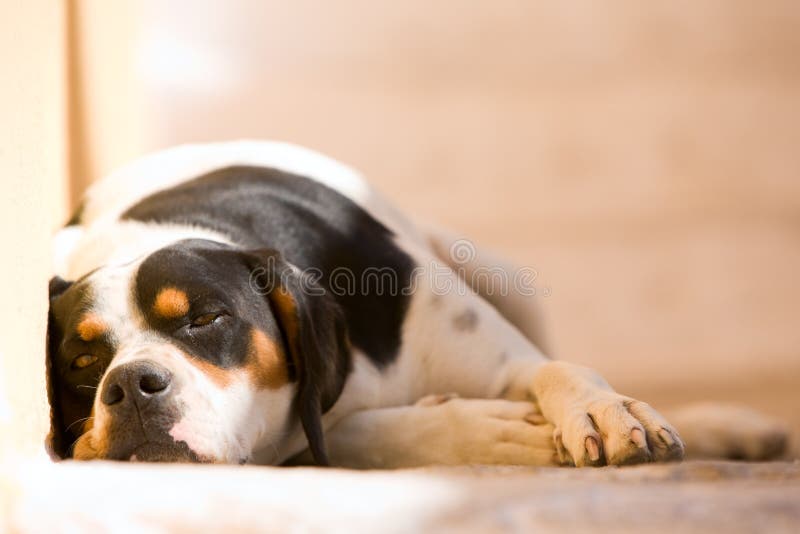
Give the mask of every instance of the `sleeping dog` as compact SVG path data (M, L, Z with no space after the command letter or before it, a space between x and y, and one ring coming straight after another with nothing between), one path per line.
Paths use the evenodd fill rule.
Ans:
M48 442L53 455L61 458L273 464L310 461L349 467L392 467L468 463L598 466L682 459L685 447L676 429L649 405L616 392L595 371L545 357L535 310L519 291L493 292L484 273L512 277L512 272L467 242L416 225L383 200L355 171L318 153L279 142L239 142L176 147L138 160L91 187L76 217L55 237L56 276L51 280L47 362L52 429ZM776 448L774 432L761 433L757 447Z

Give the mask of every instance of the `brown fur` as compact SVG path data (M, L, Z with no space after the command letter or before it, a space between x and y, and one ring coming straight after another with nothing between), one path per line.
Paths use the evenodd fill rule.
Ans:
M296 345L298 341L298 322L296 302L289 292L280 286L271 293L271 299L281 318L281 321L286 331L287 341L290 346L290 353L293 355L298 353ZM301 372L302 362L293 357L293 362L298 372Z
M84 315L80 323L77 325L76 330L81 340L88 342L95 340L104 334L108 328L107 324L98 316L90 311Z
M93 405L91 410L90 415L83 424L82 430L84 434L85 433L89 432L93 429L94 425L95 413L95 409Z
M288 383L288 372L283 351L277 343L262 331L254 328L251 333L249 361L246 368L253 384L260 388L276 389Z
M199 358L193 357L188 354L184 353L184 358L206 375L217 385L223 388L229 386L232 381L232 375L231 371L225 370Z
M189 301L185 292L173 287L168 287L161 290L156 297L153 307L155 313L164 318L176 318L185 316L189 310Z
M96 443L93 439L93 432L85 432L75 443L73 451L73 458L77 460L89 460L104 457L107 452L108 447L107 438L106 436L101 437Z

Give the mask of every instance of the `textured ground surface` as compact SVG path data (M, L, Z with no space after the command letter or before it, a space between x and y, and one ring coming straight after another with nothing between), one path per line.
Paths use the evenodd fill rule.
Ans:
M593 469L463 467L422 469L391 472L356 472L343 470L123 465L97 462L84 464L18 466L0 476L0 505L6 504L0 529L43 532L128 530L152 532L210 530L237 532L610 532L796 532L800 522L800 463L751 464L719 462L688 462L682 464Z
M455 513L442 518L443 524L473 531L548 531L667 532L796 532L800 521L800 463L751 464L716 462L688 462L680 465L661 465L619 469L607 468L597 470L543 469L532 472L513 469L500 473L494 470L477 471L477 476L465 477L464 484L470 484L474 490L467 503Z

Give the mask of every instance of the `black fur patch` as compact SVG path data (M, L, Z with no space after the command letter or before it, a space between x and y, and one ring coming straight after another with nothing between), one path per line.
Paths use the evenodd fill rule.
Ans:
M81 435L84 420L89 417L97 386L104 371L113 357L116 349L107 334L88 342L81 339L76 332L76 327L84 312L88 311L91 304L91 294L89 286L83 282L69 283L55 276L50 283L50 309L48 315L47 346L47 366L48 392L51 409L52 443L53 451L60 457L70 456L72 443ZM90 354L98 358L97 363L84 369L73 369L71 365L73 359L82 354Z
M256 326L274 339L280 339L280 334L267 301L250 289L248 267L239 254L214 242L199 240L188 240L164 248L147 257L138 270L135 278L134 291L138 306L150 326L172 340L187 353L224 369L236 368L243 365L248 355L251 327ZM185 316L165 318L154 312L154 303L159 292L166 288L175 288L185 293L189 300L189 310ZM191 324L199 317L210 314L218 317L208 324L199 326Z
M414 265L412 259L395 244L391 232L350 199L311 179L270 168L235 166L215 171L144 199L124 213L122 218L147 222L190 224L220 232L246 249L275 249L289 262L302 270L315 269L321 286L332 294L344 313L352 345L364 352L377 366L384 366L394 360L401 341L401 328L410 297L403 290L410 285ZM395 282L377 283L371 272L390 273ZM222 264L213 281L224 287L228 277ZM355 282L352 286L338 283L337 273L344 273ZM162 278L159 284L163 285L170 280ZM149 276L156 276L159 266Z
M472 309L467 309L453 317L452 323L455 329L460 332L470 332L474 331L478 324L479 320L477 313Z

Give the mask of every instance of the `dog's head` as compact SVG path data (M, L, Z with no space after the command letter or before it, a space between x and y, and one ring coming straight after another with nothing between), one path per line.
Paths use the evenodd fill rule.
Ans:
M61 458L245 463L255 451L278 443L299 421L305 431L311 451L319 464L327 463L320 419L340 395L349 367L349 349L343 316L334 299L311 279L270 250L244 251L207 241L191 240L165 247L139 261L117 267L103 267L74 282L51 279L48 330L48 372L52 422L50 441L53 452Z

